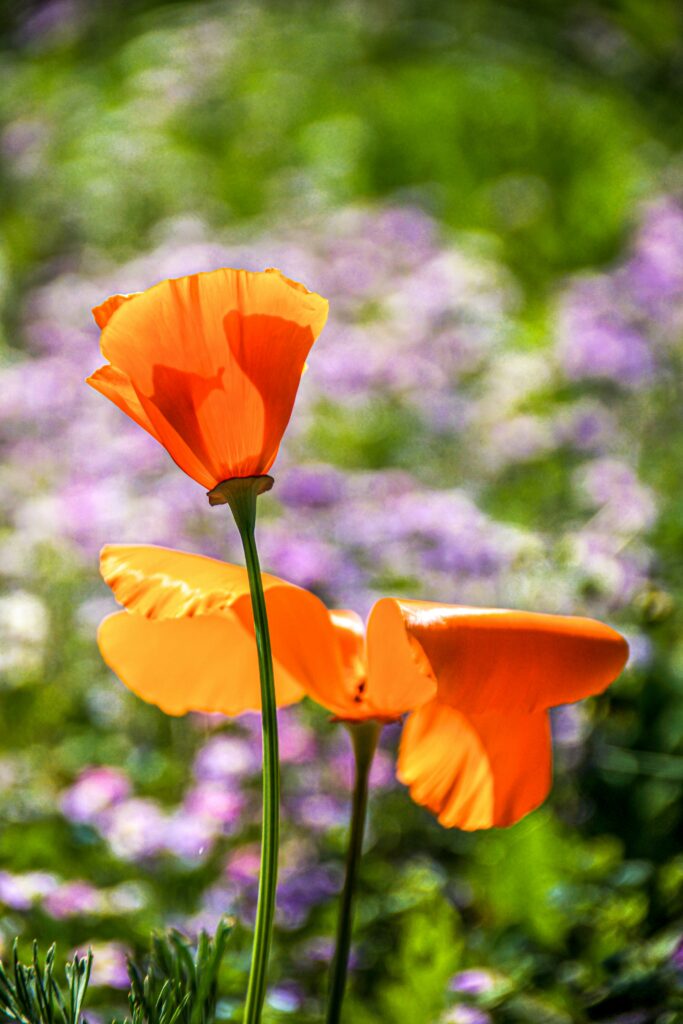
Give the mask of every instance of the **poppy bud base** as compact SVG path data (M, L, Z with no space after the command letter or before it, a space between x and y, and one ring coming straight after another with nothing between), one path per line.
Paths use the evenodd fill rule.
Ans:
M229 504L234 509L234 504L242 501L252 495L254 499L259 495L272 489L275 480L268 475L245 477L234 477L217 484L207 495L210 506Z

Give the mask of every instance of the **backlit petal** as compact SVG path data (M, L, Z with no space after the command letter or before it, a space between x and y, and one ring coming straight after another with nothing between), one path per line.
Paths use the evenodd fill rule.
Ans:
M93 316L97 324L101 329L104 328L118 308L126 302L140 294L141 293L133 293L131 294L116 294L111 296L102 303L92 309Z
M229 614L200 616L195 618L155 620L123 611L109 616L100 624L98 642L104 660L126 686L142 699L158 706L169 715L180 715L190 711L218 712L229 715L260 709L260 689L257 656L253 636L235 616ZM276 658L274 668L278 705L285 705L300 699L304 692L297 681Z
M146 617L159 619L178 618L209 614L230 608L238 599L249 596L249 582L246 568L203 556L152 545L105 545L100 554L100 572L119 602L129 610ZM264 573L263 582L266 591L274 586L295 587Z
M360 688L365 686L366 678L365 647L365 633L362 619L354 611L336 610L327 613L333 638L334 652L334 671L320 672L307 684L307 695L333 714L345 719L350 718L366 717L365 708L361 707L358 699Z
M405 628L399 604L392 599L384 599L377 602L370 613L367 629L367 648L368 676L366 697L368 707L379 717L397 717L433 698L436 693L436 681L430 665L420 646Z
M551 788L552 760L548 712L540 711L532 714L491 712L483 715L466 715L437 701L433 701L409 716L403 729L397 772L399 780L410 787L411 798L435 813L443 826L471 830L511 825L542 803Z
M140 426L144 428L155 440L159 441L156 431L150 422L130 381L125 374L111 365L107 364L96 371L86 379L86 383L109 399Z
M290 417L306 356L325 322L328 305L325 300L273 270L262 273L225 269L162 282L120 306L102 331L101 346L104 357L129 377L162 444L181 468L208 488L230 477L264 474L269 470Z
M415 601L396 601L406 634L423 650L438 684L439 699L464 712L480 714L490 711L531 711L572 702L603 691L622 671L628 656L628 645L622 636L608 626L587 618L505 610L447 606Z

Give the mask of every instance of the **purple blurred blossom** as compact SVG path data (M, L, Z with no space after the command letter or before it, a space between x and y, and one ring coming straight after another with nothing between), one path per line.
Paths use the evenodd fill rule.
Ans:
M341 790L351 793L355 774L355 762L350 743L345 745L345 749L341 749L335 754L330 763L333 771L333 776ZM384 750L378 748L372 763L369 780L371 790L385 788L393 784L395 780L395 762L394 757Z
M572 749L581 745L587 733L586 716L585 709L581 703L572 704L553 707L550 713L553 743L558 746Z
M468 969L460 972L453 976L449 983L449 987L450 991L471 995L479 995L486 994L494 988L495 982L493 976L490 971L483 969Z
M164 848L170 852L186 860L200 860L210 854L216 841L221 826L218 821L207 816L192 814L181 808L169 815L166 821L162 838Z
M337 799L328 794L318 793L311 793L292 799L289 803L290 813L295 820L314 831L323 833L334 827L341 827L347 824L348 814L347 801Z
M657 507L652 492L639 481L633 469L625 463L616 459L604 457L584 464L577 474L577 483L592 504L602 506L600 514L604 530L630 534L645 531L653 525L657 516Z
M319 937L315 937L304 945L302 951L305 962L314 962L328 965L331 963L335 949L335 941L331 938ZM360 961L356 950L352 948L349 955L349 969L352 971L358 967Z
M227 788L226 784L200 783L186 793L183 806L186 814L222 825L235 825L239 820L245 805L245 797L236 788Z
M315 732L305 724L297 714L289 709L279 709L278 714L278 726L280 759L282 763L301 764L308 764L316 758L317 750Z
M269 1006L278 1011L286 1013L292 1013L302 1008L305 1001L305 993L302 987L295 982L291 981L284 981L270 989L266 1000Z
M197 779L203 781L230 782L257 771L260 765L260 749L257 743L236 735L223 734L210 738L198 752L194 764L194 773Z
M103 766L84 769L74 784L61 795L60 804L63 814L72 821L89 823L96 821L101 812L112 805L128 797L130 790L130 782L122 771L118 769Z
M334 868L306 865L305 869L290 873L284 872L278 888L277 909L277 917L281 926L294 929L302 926L313 908L326 902L338 892L340 884L338 873Z
M578 402L567 408L561 408L555 417L553 425L556 444L569 445L581 452L599 453L609 446L617 435L618 429L616 419L610 411L600 404L593 402Z
M648 338L622 315L619 297L608 277L586 279L576 282L564 296L558 314L558 331L557 352L560 363L567 377L573 380L585 378L606 378L628 387L639 387L650 381L655 373L655 360Z
M107 987L115 989L124 990L128 988L130 983L127 970L127 951L121 943L117 942L96 942L82 944L73 952L81 956L85 956L89 947L93 951L93 961L91 983L92 987Z
M260 867L260 849L256 846L246 846L234 851L227 859L225 867L225 875L228 880L241 885L256 882L258 878Z
M326 508L338 502L344 494L344 475L338 470L330 466L298 466L292 467L278 479L278 485L276 495L284 504L297 508Z
M152 799L132 798L116 804L101 815L99 828L115 855L125 860L134 860L143 859L159 852L164 848L166 838L167 818L159 806Z
M84 881L75 881L62 884L45 896L44 909L52 917L56 919L62 919L74 916L91 915L97 913L101 910L103 901L97 888Z
M0 901L10 908L19 911L27 910L32 906L42 900L55 890L59 884L55 876L44 872L28 872L24 874L15 874L5 871L0 871Z
M543 455L553 449L553 436L550 424L540 417L527 414L508 417L503 421L492 426L488 443L489 452L488 461L491 466L498 469L510 464L528 461Z
M445 1024L492 1024L492 1019L489 1014L482 1010L475 1007L464 1005L459 1005L449 1010L443 1020Z
M683 208L670 197L663 197L645 207L640 226L635 239L632 256L625 266L623 273L625 292L633 296L649 317L660 317L673 302L681 302L683 298Z

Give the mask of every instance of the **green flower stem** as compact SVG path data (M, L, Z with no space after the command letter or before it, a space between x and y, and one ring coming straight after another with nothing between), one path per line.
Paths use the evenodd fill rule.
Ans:
M369 775L379 736L381 725L375 721L361 722L344 722L352 739L355 759L355 777L349 843L347 854L345 880L340 903L335 950L331 971L326 1024L340 1024L351 943L353 919L353 905L356 883L361 857L367 808Z
M273 666L265 599L255 536L256 500L258 495L272 486L271 477L238 478L222 483L209 494L211 504L229 503L242 540L249 579L260 673L262 712L263 762L263 814L261 856L258 898L251 964L243 1020L245 1024L259 1024L266 991L266 979L275 908L278 863L280 784L277 721Z

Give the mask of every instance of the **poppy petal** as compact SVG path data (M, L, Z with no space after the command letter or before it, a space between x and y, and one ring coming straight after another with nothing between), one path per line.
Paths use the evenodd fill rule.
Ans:
M125 374L108 364L97 370L86 379L86 383L109 399L120 409L158 441L160 440L154 428L149 420L129 379Z
M290 417L306 356L326 321L328 302L274 270L262 273L223 269L160 283L121 306L102 331L101 353L130 378L148 417L169 454L183 470L209 488L231 477L265 474L271 466Z
M400 614L406 634L416 642L427 658L438 684L439 699L464 712L478 714L494 711L531 711L576 701L601 692L619 675L628 658L628 645L620 634L608 626L587 618L505 610L441 605L426 602L393 601Z
M131 294L116 294L111 296L102 303L92 309L93 316L98 326L102 329L104 328L118 308L126 302L140 294L141 293L133 293Z
M466 715L437 701L432 701L409 716L404 727L400 746L397 775L400 781L409 787L411 796L417 803L430 809L444 827L456 827L468 831L513 824L541 804L549 792L552 779L552 756L548 712L540 711L532 714L491 712L483 715Z
M360 690L364 686L366 677L365 658L365 637L362 619L355 612L346 610L326 611L332 634L334 650L332 657L332 667L317 673L307 685L307 695L333 714L345 719L366 717L364 708L361 708L358 698Z
M152 545L106 545L100 553L100 570L103 578L121 604L130 611L149 618L162 619L187 617L210 614L230 608L239 598L249 595L249 582L246 568L203 556ZM289 586L273 577L263 575L264 589L274 585Z
M134 617L162 621L232 615L256 650L252 607L247 569L205 557L156 546L108 545L102 551L100 558L101 573L117 599ZM327 609L315 595L273 576L262 574L274 660L311 695L320 687L326 692L338 692L343 684L343 673L338 642ZM222 658L229 657L229 651L223 651Z
M377 717L394 718L423 704L435 697L437 686L433 671L420 645L405 628L399 604L392 599L382 599L375 604L370 614L367 629L367 655L368 669L367 702Z
M206 615L194 618L154 620L123 611L106 617L98 629L98 643L104 660L127 687L146 702L154 704L170 715L182 715L189 711L218 712L230 716L261 709L258 662L253 636L234 615ZM277 703L281 706L295 702L304 695L298 680L275 658L274 667Z

